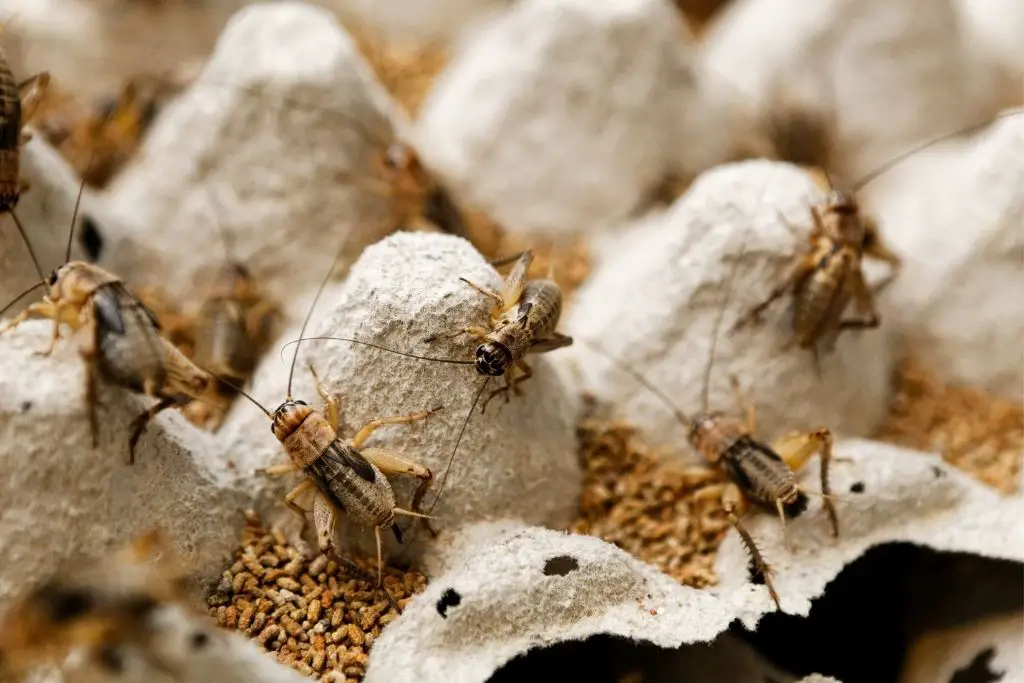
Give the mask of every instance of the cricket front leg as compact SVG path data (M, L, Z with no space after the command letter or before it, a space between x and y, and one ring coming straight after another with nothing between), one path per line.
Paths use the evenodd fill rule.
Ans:
M505 309L506 304L505 299L501 293L490 288L473 282L463 277L458 279L468 285L476 291L491 300L493 304L492 312L492 316L496 316L500 312Z
M336 396L331 395L323 384L316 371L314 366L311 362L308 367L314 379L317 391L325 403L324 414L329 424L336 434L338 433L340 424L340 403Z
M753 322L759 321L764 310L784 294L791 290L794 285L814 270L815 264L814 255L810 253L797 258L787 270L780 283L776 285L765 300L753 307L733 324L731 331L735 331Z
M741 389L738 379L735 375L730 375L730 384L734 393L735 399L742 412L744 413L748 433L752 435L756 433L757 422L756 419L756 411L754 405L749 400Z
M379 428L386 425L399 424L405 424L424 419L437 412L442 410L443 406L438 406L432 409L403 416L397 416L372 420L359 430L353 438L351 442L354 448L359 450L364 442Z
M819 454L821 458L821 495L832 529L833 537L838 537L839 533L838 517L834 504L829 480L830 468L833 456L833 436L829 430L824 428L805 434L794 434L784 437L773 444L773 448L793 471L800 471L814 454Z
M864 222L865 230L864 245L863 249L865 254L882 261L888 263L893 271L893 277L902 268L902 259L894 252L882 241L877 222L871 218L865 218Z
M420 482L413 496L410 510L416 513L422 513L421 504L427 490L433 479L433 474L430 469L414 461L387 450L373 447L360 450L362 455L386 475L406 475L418 478ZM430 534L436 538L438 533L430 524L428 519L421 518L423 524Z
M490 330L481 326L471 326L463 328L451 333L434 335L424 338L423 341L428 343L443 339L453 339L465 334L480 340L484 339L490 334Z
M32 317L41 317L53 320L54 324L53 336L54 340L51 346L55 346L57 337L59 336L59 325L60 323L57 306L47 299L43 299L28 306L16 316L6 323L0 329L0 336L8 331L13 329ZM44 353L36 352L36 355L49 355L49 353Z
M761 577L777 609L781 612L781 604L771 579L773 571L764 558L753 539L740 520L743 513L749 508L749 504L738 487L734 484L729 484L722 493L721 504L729 523L735 528L751 557L755 570Z
M258 475L262 475L270 477L277 477L302 470L292 462L288 462L277 465L275 465L265 468L259 468L254 472Z
M285 496L285 505L302 519L302 530L304 531L308 522L307 516L308 508L302 506L298 501L304 496L315 491L319 494L315 487L315 483L309 479L305 479Z

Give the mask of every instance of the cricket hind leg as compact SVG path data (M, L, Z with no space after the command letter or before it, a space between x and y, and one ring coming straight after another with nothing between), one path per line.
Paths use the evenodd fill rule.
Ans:
M135 449L138 442L149 423L161 412L181 402L178 398L172 397L166 397L161 399L153 406L145 411L133 420L128 446L128 457L127 464L133 465L135 461Z
M50 75L48 71L43 71L32 76L18 84L19 96L21 100L22 118L26 120L31 118L42 101L46 96L48 92L50 83Z
M420 480L412 499L411 511L420 514L422 501L430 484L433 480L433 474L430 469L414 461L387 450L373 447L361 450L362 455L386 475L407 475L415 477ZM438 533L430 524L428 519L424 517L421 522L432 536L436 538Z
M816 263L813 252L801 256L794 260L787 270L782 279L771 291L765 299L753 307L733 324L731 331L735 331L760 320L763 313L770 305L789 291L800 281L814 270Z
M796 434L784 437L772 446L791 470L800 471L814 454L818 454L821 459L820 486L823 503L831 525L833 537L839 538L839 525L830 484L830 466L833 459L833 447L834 439L830 430L822 428L806 434Z
M444 406L438 406L432 409L403 416L397 416L372 420L362 427L352 439L351 443L354 448L359 450L362 445L372 434L376 430L385 425L400 424L405 424L424 419L441 410Z
M328 391L322 382L312 363L309 363L309 369L314 379L317 391L323 400L325 405L324 412L326 419L336 434L338 433L340 424L340 401Z
M318 492L312 504L312 516L317 535L318 544L321 552L333 558L347 569L352 575L368 582L373 582L379 579L352 560L340 553L334 542L335 532L340 510L336 509L325 496ZM396 612L400 613L401 609L389 590L383 586L381 581L379 585L390 605Z
M731 526L736 530L749 554L757 575L762 578L772 600L778 611L782 611L780 600L771 579L774 571L768 564L748 531L740 521L740 517L750 505L735 484L727 485L722 493L721 504Z

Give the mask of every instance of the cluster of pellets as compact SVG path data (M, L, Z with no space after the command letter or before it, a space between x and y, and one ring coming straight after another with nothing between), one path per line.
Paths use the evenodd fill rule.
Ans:
M266 530L256 515L249 511L240 549L236 551L233 564L224 572L221 581L207 599L211 614L221 627L241 631L270 652L275 652L278 661L308 676L315 676L325 682L360 681L364 676L369 650L383 628L398 616L383 592L375 587L374 582L347 574L345 568L322 553L309 561L279 530ZM384 576L384 585L401 608L425 586L426 578L416 572L406 572L387 567ZM355 561L375 576L375 564Z
M594 535L657 567L681 583L695 587L704 587L715 583L714 563L716 550L729 526L718 502L721 486L725 481L722 474L708 467L698 466L688 468L646 449L629 425L585 418L578 427L581 465L585 474L579 517L571 528L573 532Z
M987 484L1005 493L1013 493L1020 488L1021 454L1024 450L1024 407L1018 402L990 395L974 388L945 385L914 363L907 361L900 370L896 379L895 392L888 419L878 436L882 440L919 450L940 452L946 461Z

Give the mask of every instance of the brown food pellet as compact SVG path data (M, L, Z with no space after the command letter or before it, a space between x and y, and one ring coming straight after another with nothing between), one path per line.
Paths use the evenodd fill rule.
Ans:
M876 435L878 439L910 448L940 453L945 461L1004 493L1015 493L1020 487L1021 455L1024 450L1024 407L1021 403L989 395L971 388L944 385L911 359L902 363L896 374L894 396L890 404L887 422Z
M369 649L384 627L398 616L380 592L375 590L375 580L368 581L350 576L341 568L321 556L307 563L295 549L280 542L280 538L258 526L255 515L249 514L242 545L236 552L235 560L222 581L225 603L208 608L221 626L244 632L290 667L306 675L323 680L359 682L364 675ZM404 602L425 587L425 577L385 567L385 582L396 600ZM355 560L371 576L376 576L376 559ZM260 573L253 572L251 565L259 557ZM280 560L278 568L264 569L274 564L271 558Z

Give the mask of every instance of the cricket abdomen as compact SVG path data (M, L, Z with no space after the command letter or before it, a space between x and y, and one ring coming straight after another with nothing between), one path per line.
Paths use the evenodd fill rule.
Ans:
M144 392L147 386L159 393L167 380L166 365L160 337L151 317L144 307L117 282L99 286L94 292L91 301L95 321L96 363L102 374L117 384L137 392Z
M793 473L777 453L769 447L745 435L737 439L722 455L721 461L733 480L751 501L774 510L776 506L776 501L783 500L783 509L788 517L795 517L805 509L807 503L806 496L798 488Z
M812 345L830 330L836 328L852 297L846 282L851 268L856 267L856 263L848 249L840 248L827 251L819 261L819 265L814 271L794 292L794 315L793 322L794 332L800 346L806 348Z
M555 283L549 280L535 280L525 284L519 304L504 313L486 339L502 344L511 354L513 364L519 361L528 353L535 340L548 338L553 335L558 324L562 306L562 298L561 291Z
M22 122L21 100L17 83L10 69L5 55L0 51L0 211L7 212L16 207L20 193L20 162L19 151Z
M303 470L332 501L338 507L344 510L351 520L364 527L390 527L395 523L394 512L396 502L392 487L384 474L348 444L337 439L315 460Z
M236 378L245 378L255 365L255 358L251 350L245 327L244 315L237 303L227 300L214 300L204 307L201 316L200 330L196 342L196 354L203 366L216 373Z

